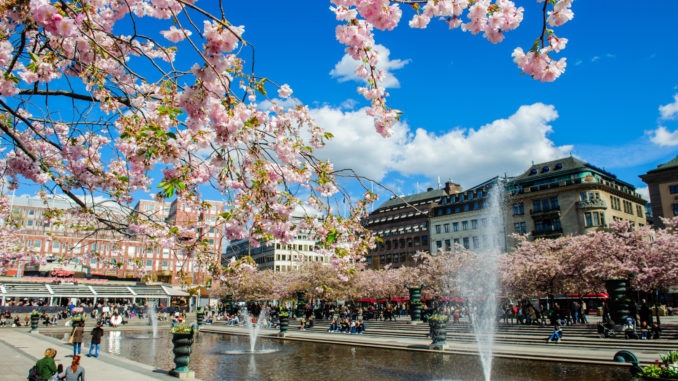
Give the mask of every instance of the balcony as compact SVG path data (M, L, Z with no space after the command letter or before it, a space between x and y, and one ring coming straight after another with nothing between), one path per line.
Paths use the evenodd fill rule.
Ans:
M534 231L531 234L533 238L556 238L562 235L563 233L562 227L557 229L553 229L541 231L540 232Z
M548 209L533 210L532 208L530 211L530 215L534 217L538 217L541 218L549 216L560 216L561 214L560 208L561 207L557 206L556 207L552 207Z
M594 200L589 200L579 201L575 203L576 208L579 209L586 209L584 210L593 209L604 209L608 208L604 200L600 199L592 199Z

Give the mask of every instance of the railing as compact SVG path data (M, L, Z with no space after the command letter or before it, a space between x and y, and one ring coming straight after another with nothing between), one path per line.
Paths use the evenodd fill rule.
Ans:
M530 211L530 215L539 215L556 214L560 215L560 206L555 206L557 207L553 207L546 209L535 210L531 209Z
M540 237L554 237L559 236L563 234L563 232L562 228L558 228L558 229L545 230L540 232L534 231L530 234L535 238Z

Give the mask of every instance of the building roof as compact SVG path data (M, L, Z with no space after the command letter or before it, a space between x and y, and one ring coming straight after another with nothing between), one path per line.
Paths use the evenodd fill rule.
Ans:
M425 192L409 195L401 197L393 197L379 206L377 209L378 210L395 206L403 205L406 203L410 204L426 200L438 198L446 195L445 189L432 189Z
M544 177L559 173L572 171L573 170L582 169L588 167L587 163L577 158L571 156L568 157L541 163L533 164L522 174L514 178L512 182L520 182L524 180ZM549 170L544 171L545 167ZM556 167L560 164L559 168Z
M654 170L659 170L671 168L678 167L678 156L676 156L676 157L668 162L658 165L656 169Z
M56 297L79 298L87 297L120 298L158 298L180 296L189 296L188 292L161 285L136 285L132 286L118 285L98 285L76 284L60 283L56 284L52 283L14 282L4 282L0 284L0 295L7 297Z

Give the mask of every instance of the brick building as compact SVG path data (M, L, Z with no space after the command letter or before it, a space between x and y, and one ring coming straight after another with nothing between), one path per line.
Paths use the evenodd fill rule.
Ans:
M76 205L70 200L62 197L56 197L45 202L40 197L18 196L11 199L13 213L20 216L22 225L21 235L25 246L52 263L42 269L37 266L16 266L8 271L9 275L25 272L48 272L54 268L54 263L60 263L65 268L74 269L86 276L127 279L132 278L142 278L176 284L185 281L189 283L201 283L207 280L206 268L191 260L179 248L164 248L151 245L135 237L108 230L93 232L80 230L72 226L51 224L45 213L50 209L61 209L67 220L77 215L71 212ZM223 211L224 204L220 202L208 201L213 207L201 216L195 215L184 205L176 200L172 202L142 200L137 203L132 213L159 221L166 221L173 225L191 226L199 217L206 221L215 222L217 215ZM218 261L222 249L223 233L220 229L212 228L206 235L210 244L210 250ZM99 204L97 208L104 208L109 217L123 223L127 221L127 212L112 202ZM182 270L185 275L183 281L180 275Z

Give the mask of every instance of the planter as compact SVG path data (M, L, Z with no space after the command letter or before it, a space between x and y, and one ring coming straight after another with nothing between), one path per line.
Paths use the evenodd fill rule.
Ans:
M279 316L279 326L280 332L281 334L285 334L287 332L289 324L289 317L287 316Z
M442 345L446 344L447 334L447 321L436 321L430 320L429 323L430 329L431 331L432 345Z
M173 338L172 338L174 358L175 367L172 373L187 373L191 371L187 368L190 362L191 347L193 343L193 332L188 333L173 333Z
M196 314L197 324L198 326L202 326L204 321L205 312L203 311L198 311Z
M302 291L298 291L296 292L297 298L296 317L298 318L302 318L305 316L306 308L306 303L304 297L305 293Z
M37 330L39 323L40 316L37 314L31 314L30 317L30 322L31 330L33 331Z
M623 325L628 317L630 316L630 309L631 301L628 295L628 281L625 279L609 279L605 281L605 286L609 295L608 304L608 310L611 318L616 325Z
M410 287L406 285L404 286L409 290L410 298L410 314L412 322L417 322L421 321L421 306L422 304L420 299L421 297L421 291L425 284L420 285L422 286L416 287Z

